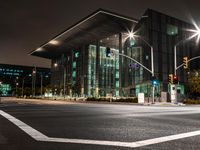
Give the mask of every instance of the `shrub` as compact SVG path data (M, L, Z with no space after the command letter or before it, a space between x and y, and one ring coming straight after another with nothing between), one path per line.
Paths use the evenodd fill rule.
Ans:
M138 103L138 99L136 97L132 98L126 98L112 99L104 97L98 98L93 97L89 97L85 100L87 101L91 101L106 102L111 102L109 101L116 102L127 102L134 103Z
M186 100L184 100L183 103L186 104L200 104L200 100L196 100L188 99Z
M134 103L138 103L138 99L135 97L133 98L122 98L114 100L114 102L127 102Z

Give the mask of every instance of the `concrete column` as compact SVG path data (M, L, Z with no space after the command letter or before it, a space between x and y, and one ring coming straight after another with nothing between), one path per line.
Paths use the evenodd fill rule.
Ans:
M119 95L122 96L122 58L123 57L119 56ZM122 33L119 33L119 53L122 53L122 47L123 49L122 42Z
M96 90L96 96L99 96L99 69L100 55L100 48L99 44L100 46L99 41L97 41L96 44L96 84L95 89L96 87L95 92Z

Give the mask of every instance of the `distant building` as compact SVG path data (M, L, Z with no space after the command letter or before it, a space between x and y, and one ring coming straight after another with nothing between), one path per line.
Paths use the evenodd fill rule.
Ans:
M192 34L185 29L194 29L194 26L188 23L150 9L148 9L141 18L139 21L135 19L107 11L103 10L99 10L87 17L57 36L49 42L43 45L38 49L30 53L36 56L47 58L52 60L52 75L51 82L52 86L61 88L66 90L66 94L72 96L105 96L109 95L116 96L135 96L142 91L147 96L151 95L152 87L151 78L152 74L129 59L118 55L117 53L121 53L134 59L141 63L148 68L151 69L151 52L149 44L154 48L154 61L155 76L158 81L155 90L155 95L159 96L162 90L163 91L167 92L169 88L168 79L168 75L174 73L174 45L180 41L185 39ZM184 56L188 56L189 58L200 55L199 46L196 45L195 40L197 39L192 39L191 41L180 44L177 48L177 66L183 63L182 60ZM182 68L177 71L179 82L177 88L179 93L184 94L187 83L187 71ZM142 40L139 38L129 38L128 34L132 31L144 39ZM200 64L195 61L190 63L190 68L198 68Z
M50 79L51 75L50 70L49 68L32 67L26 66L14 65L4 64L0 64L0 95L7 96L11 96L17 94L18 94L20 97L22 93L21 92L23 87L23 93L26 94L26 90L29 90L29 95L32 95L33 89L35 84L35 89L40 88L41 84L41 76L42 78L42 86L44 87L50 84Z

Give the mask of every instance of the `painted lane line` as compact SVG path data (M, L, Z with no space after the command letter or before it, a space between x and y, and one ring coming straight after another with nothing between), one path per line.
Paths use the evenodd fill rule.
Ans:
M61 138L57 138L49 137L45 135L33 128L21 121L5 112L1 110L0 111L0 115L1 115L10 121L17 126L27 134L37 141L48 142L68 143L84 144L95 145L113 146L124 147L128 147L133 148L145 146L155 144L171 141L186 138L200 135L200 130L184 133L173 135L167 136L151 139L133 142L129 142L111 141L91 140L83 139L75 139Z
M0 114L7 119L17 126L26 133L34 139L38 141L41 139L46 139L49 138L40 132L31 127L23 122L12 116L5 112L1 110L0 109Z
M50 138L49 137L48 142L54 142L69 143L86 144L99 145L116 146L125 147L129 147L133 148L145 146L155 144L171 141L186 138L200 135L200 130L199 130L197 131L196 131L184 133L173 135L162 137L151 139L141 141L131 142L127 142L109 141L103 141L93 140L75 139L57 138Z

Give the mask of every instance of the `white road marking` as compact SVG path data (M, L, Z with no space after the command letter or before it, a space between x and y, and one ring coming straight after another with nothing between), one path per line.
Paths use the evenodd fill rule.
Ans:
M151 139L133 142L129 142L111 141L94 140L78 139L61 138L57 138L49 137L45 135L33 128L21 121L5 112L1 110L0 109L0 114L7 119L17 126L26 133L34 139L38 141L49 142L71 143L83 144L98 145L112 146L129 147L133 148L145 146L165 142L181 139L200 135L200 130L184 133L173 135L167 136Z
M5 112L1 110L0 109L0 114L7 119L17 126L26 133L36 140L39 141L42 139L44 139L48 138L48 137L36 130L23 122L12 116Z

